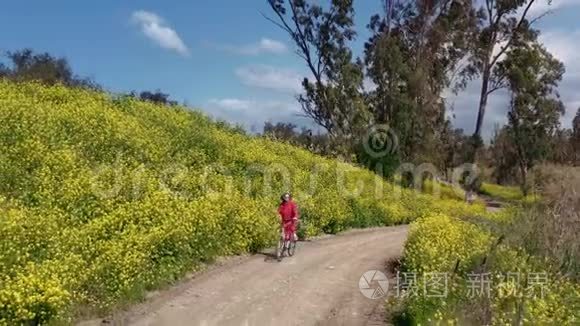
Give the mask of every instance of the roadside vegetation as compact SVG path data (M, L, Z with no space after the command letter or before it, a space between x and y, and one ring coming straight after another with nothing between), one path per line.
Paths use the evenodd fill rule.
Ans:
M577 238L580 227L580 195L578 190L577 170L574 176L550 186L543 192L542 201L514 203L498 212L460 218L456 218L438 214L433 214L412 223L408 241L405 246L401 275L416 275L418 281L399 297L389 299L388 308L394 310L395 322L402 325L428 324L519 325L576 325L580 320L580 265L580 249ZM516 190L493 185L492 192L502 194L513 194ZM431 273L446 277L448 284L436 283ZM503 196L511 200L520 199L515 196ZM438 296L446 290L446 296Z

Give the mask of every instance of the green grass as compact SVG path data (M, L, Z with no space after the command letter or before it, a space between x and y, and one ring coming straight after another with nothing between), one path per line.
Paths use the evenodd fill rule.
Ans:
M483 183L480 189L480 193L498 199L506 201L520 201L524 199L524 196L520 188L515 186L504 186L495 184L487 183Z

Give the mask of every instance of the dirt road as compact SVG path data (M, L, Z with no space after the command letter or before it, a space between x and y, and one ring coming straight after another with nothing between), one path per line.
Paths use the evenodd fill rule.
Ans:
M359 279L366 271L375 269L385 271L387 260L400 256L407 233L407 226L395 227L353 231L315 241L299 243L296 256L277 262L270 250L254 256L229 259L219 266L212 268L173 288L158 294L127 312L108 321L109 324L124 325L181 325L204 326L225 325L248 326L257 325L384 325L384 299L369 299L362 295L359 289ZM394 285L391 279L391 292Z

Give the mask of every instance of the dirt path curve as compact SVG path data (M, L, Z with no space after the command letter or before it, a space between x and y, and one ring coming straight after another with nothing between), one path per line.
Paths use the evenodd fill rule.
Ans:
M280 263L274 259L270 250L254 256L230 259L220 266L211 269L172 289L165 291L127 312L108 321L108 325L183 325L200 326L229 325L243 326L264 325L384 325L384 300L378 299L374 300L364 297L359 290L358 283L363 272L375 269L385 271L387 261L401 255L408 228L404 226L352 231L310 242L301 242L294 257L286 258Z
M486 207L486 209L490 212L496 212L500 211L504 204L502 201L489 196L483 195L478 195L485 201Z

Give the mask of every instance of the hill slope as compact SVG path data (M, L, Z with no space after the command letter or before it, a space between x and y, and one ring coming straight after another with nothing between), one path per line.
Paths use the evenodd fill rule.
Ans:
M347 228L406 223L428 212L439 211L454 215L463 214L468 210L484 210L481 206L468 207L454 200L440 200L386 183L370 172L320 157L291 146L240 134L217 124L201 114L182 108L162 107L128 98L114 98L107 94L62 87L46 87L35 84L18 84L0 81L0 235L0 323L43 322L54 318L65 319L89 308L99 310L142 295L143 291L181 276L184 272L218 256L254 251L272 244L276 237L276 205L280 192L291 190L299 201L306 235L338 232Z

